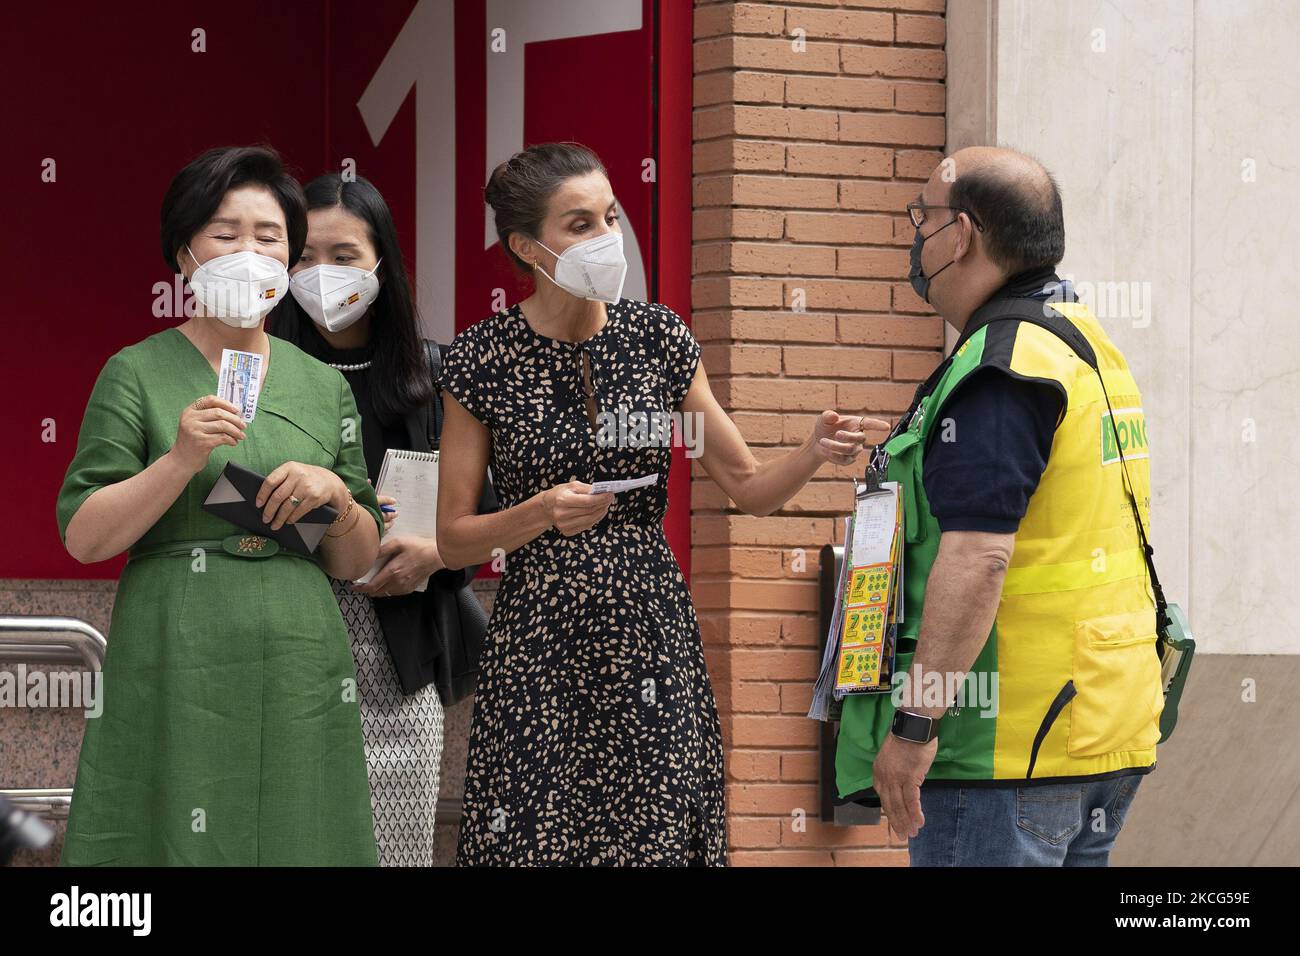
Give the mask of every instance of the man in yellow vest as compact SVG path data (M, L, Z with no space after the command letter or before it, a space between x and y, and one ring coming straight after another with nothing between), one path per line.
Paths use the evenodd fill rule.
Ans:
M1104 865L1142 776L1154 768L1162 703L1155 602L1134 512L1149 528L1149 464L1141 397L1123 357L1091 313L1053 271L1065 253L1061 196L1050 174L1031 158L1008 150L979 147L959 151L942 162L908 210L915 230L910 278L915 289L961 335L953 352L923 386L885 445L888 479L901 482L905 502L904 619L898 633L895 675L906 676L892 693L846 697L836 747L837 785L841 798L879 803L896 833L908 837L912 865Z

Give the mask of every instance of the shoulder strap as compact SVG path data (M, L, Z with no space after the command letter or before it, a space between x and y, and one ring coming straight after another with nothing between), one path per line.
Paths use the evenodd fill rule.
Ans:
M1054 333L1073 349L1079 357L1096 372L1110 416L1121 466L1125 491L1130 502L1157 606L1157 627L1162 633L1169 623L1166 600L1156 572L1153 556L1155 551L1149 543L1132 488L1115 419L1094 349L1080 330L1062 314L1046 306L1041 299L1012 298L994 300L975 312L962 335L962 341L977 328L996 321L1023 321L1038 325Z
M428 339L422 339L429 369L433 384L433 396L431 400L430 421L432 428L430 436L430 448L436 450L439 446L442 424L442 413L441 396L439 384L442 363L440 347L435 341Z
M1031 298L1000 298L991 301L974 312L954 348L954 352L979 329L995 321L1016 320L1038 325L1054 333L1073 349L1084 362L1095 370L1099 369L1094 349L1081 330L1060 313L1048 307L1047 300Z

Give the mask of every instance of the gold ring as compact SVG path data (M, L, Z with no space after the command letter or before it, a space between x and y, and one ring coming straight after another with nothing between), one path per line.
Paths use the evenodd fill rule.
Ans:
M197 410L199 410L201 406L202 396L192 403L192 407Z
M298 498L291 495L290 499L291 503L296 507L301 503L301 499Z

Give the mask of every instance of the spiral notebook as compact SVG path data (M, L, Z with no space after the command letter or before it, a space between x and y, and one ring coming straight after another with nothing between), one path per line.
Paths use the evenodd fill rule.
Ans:
M420 452L397 449L387 449L376 484L376 494L392 496L396 501L397 516L385 536L400 534L436 537L436 508L438 492L438 452ZM355 583L368 583L383 565L379 560ZM414 589L420 593L426 590L428 582L427 578Z

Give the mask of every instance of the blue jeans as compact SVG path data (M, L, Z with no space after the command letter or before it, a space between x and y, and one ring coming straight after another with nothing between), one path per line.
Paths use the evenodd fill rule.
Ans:
M922 786L921 803L925 824L909 843L911 866L1107 866L1109 854L1143 776L1129 775L1100 781L1015 787Z

